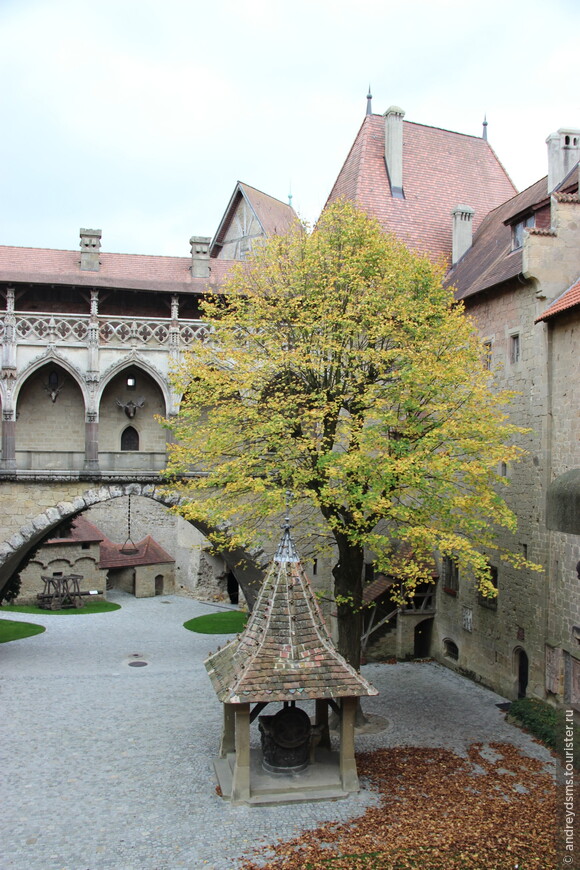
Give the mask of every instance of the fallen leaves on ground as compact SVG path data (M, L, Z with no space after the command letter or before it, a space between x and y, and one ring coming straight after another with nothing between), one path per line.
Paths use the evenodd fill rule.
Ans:
M467 758L458 757L448 750L404 747L377 750L357 756L359 776L366 779L379 794L381 804L367 809L363 815L346 823L327 823L290 841L260 850L242 865L244 870L374 870L535 870L549 870L558 866L556 846L556 788L552 777L541 762L522 755L512 744L473 744Z

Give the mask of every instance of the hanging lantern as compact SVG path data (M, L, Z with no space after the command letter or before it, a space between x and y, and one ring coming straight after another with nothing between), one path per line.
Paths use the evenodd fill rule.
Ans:
M136 555L139 551L131 537L131 496L130 493L128 499L127 522L127 537L123 545L120 550L120 553L127 556L132 555Z

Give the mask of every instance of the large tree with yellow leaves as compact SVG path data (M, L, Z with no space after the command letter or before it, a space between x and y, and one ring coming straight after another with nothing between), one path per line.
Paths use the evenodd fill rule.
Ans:
M180 416L171 425L178 439L170 458L169 472L195 469L202 474L181 485L188 502L181 510L187 518L213 528L229 526L230 545L250 545L280 513L287 489L295 495L294 514L310 517L313 542L330 538L335 553L334 592L338 607L340 651L357 667L359 663L364 552L370 553L377 570L397 579L399 595L411 595L436 550L455 559L462 570L471 572L484 594L492 592L486 553L495 548L494 527L514 528L514 517L498 493L498 464L518 458L505 410L507 396L492 389L492 375L483 366L481 346L473 327L442 282L442 271L385 234L377 223L347 202L330 205L311 233L298 225L287 236L271 238L238 267L218 297L207 299L203 314L211 328L209 338L190 353L175 380L184 395Z

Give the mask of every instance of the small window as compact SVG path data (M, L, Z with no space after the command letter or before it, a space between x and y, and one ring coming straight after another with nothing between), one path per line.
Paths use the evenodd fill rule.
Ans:
M90 543L88 542L82 542L81 544L81 548L82 550L86 550L90 549Z
M526 218L512 225L512 252L522 247L524 238L524 229L535 226L535 215L531 215Z
M313 576L316 576L318 571L318 560L314 559L312 563L312 572Z
M445 656L455 661L457 661L459 657L459 653L457 644L451 639L448 638L444 640L444 644Z
M485 370L491 370L492 354L492 341L487 341L483 343L483 366Z
M127 389L131 390L135 390L136 388L136 378L133 376L128 376L126 380L126 385Z
M484 596L480 593L478 596L478 601L481 606L491 610L497 610L497 597L491 598ZM490 576L491 582L495 589L498 590L498 570L496 566L490 565Z
M515 333L510 336L510 363L515 364L519 362L520 358L520 337L519 333Z
M123 432L121 436L121 451L139 451L139 435L135 427L129 426Z
M507 464L503 461L500 466L500 473L501 477L507 477Z
M456 597L459 587L459 571L457 563L451 558L446 555L443 559L442 569L443 571L443 586L444 592L451 596Z

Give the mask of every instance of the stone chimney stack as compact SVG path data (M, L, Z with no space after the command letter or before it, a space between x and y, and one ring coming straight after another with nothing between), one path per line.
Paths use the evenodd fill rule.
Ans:
M472 224L474 213L474 209L468 206L457 205L452 212L453 219L452 230L452 265L455 265L472 245L472 240L473 228Z
M391 187L391 193L394 198L404 199L403 184L403 120L405 113L401 108L392 105L385 113L385 159Z
M550 193L560 184L580 158L580 129L567 129L561 128L555 133L549 135L546 141L548 148L548 193Z
M209 259L209 246L211 241L210 237L193 236L190 238L192 262L191 269L192 277L208 277L210 272Z
M99 251L100 253L102 231L99 229L88 229L80 228L80 247L81 251L80 266L81 270L98 272L100 267Z

